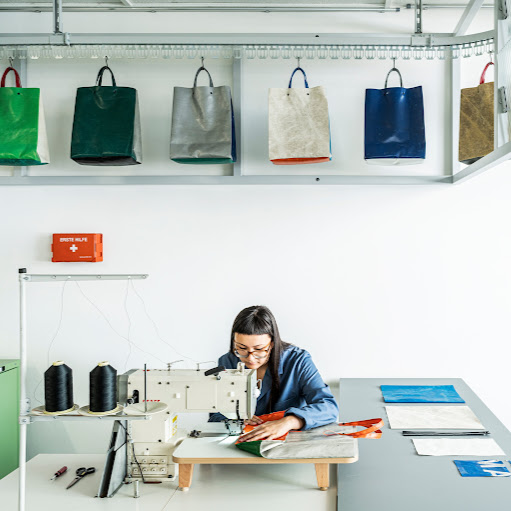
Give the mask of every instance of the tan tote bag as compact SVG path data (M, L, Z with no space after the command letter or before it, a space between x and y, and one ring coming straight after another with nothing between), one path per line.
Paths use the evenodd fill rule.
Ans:
M274 165L291 165L327 162L331 160L330 133L328 105L324 90L321 86L309 88L305 72L301 67L297 67L292 74L287 88L269 88L269 158ZM298 71L302 72L304 78L305 88L292 88L293 75Z
M485 66L480 79L480 84L478 87L461 89L460 111L459 161L466 164L471 164L493 151L494 147L494 82L485 83L485 75L487 70L494 62L490 62Z

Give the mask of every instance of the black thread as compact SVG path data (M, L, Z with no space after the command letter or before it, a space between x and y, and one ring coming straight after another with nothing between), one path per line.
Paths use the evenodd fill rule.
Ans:
M48 368L44 374L45 398L45 412L62 412L70 409L74 407L73 390L72 369L62 362L56 362Z
M117 407L117 371L106 362L102 362L101 365L96 366L90 373L90 391L89 410L94 413L109 412L113 410Z

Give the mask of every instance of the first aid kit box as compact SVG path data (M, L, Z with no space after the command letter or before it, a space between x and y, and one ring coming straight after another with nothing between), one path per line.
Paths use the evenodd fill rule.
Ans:
M103 261L103 235L98 233L75 234L53 234L52 252L53 252L52 262L98 262Z

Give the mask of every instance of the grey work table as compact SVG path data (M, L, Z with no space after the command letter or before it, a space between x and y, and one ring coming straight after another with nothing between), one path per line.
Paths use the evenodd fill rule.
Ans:
M359 461L351 465L338 465L338 511L370 511L378 509L386 511L479 511L487 509L511 509L511 477L461 477L452 459L493 459L506 460L511 459L511 434L462 379L418 379L390 378L360 379L340 379L340 420L344 422L380 417L384 419L385 425L381 439L359 439ZM397 403L385 403L379 385L453 385L457 391L491 434L486 436L472 438L494 438L507 456L417 456L411 437L402 436L401 430L390 430L384 406L401 406ZM405 406L427 405L427 403L407 404Z

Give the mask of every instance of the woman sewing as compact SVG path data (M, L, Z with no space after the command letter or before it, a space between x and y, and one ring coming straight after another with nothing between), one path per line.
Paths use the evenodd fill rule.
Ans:
M232 326L230 352L220 357L219 364L229 369L235 369L241 360L248 369L257 370L258 383L261 393L257 400L256 415L244 423L256 426L253 430L239 437L239 441L252 441L277 438L284 435L291 430L306 430L334 422L338 415L338 406L328 386L323 381L308 352L281 340L276 321L270 310L263 306L253 306L240 311ZM276 411L286 411L282 419L264 423L258 416ZM210 415L210 421L217 422L226 419L221 413Z

